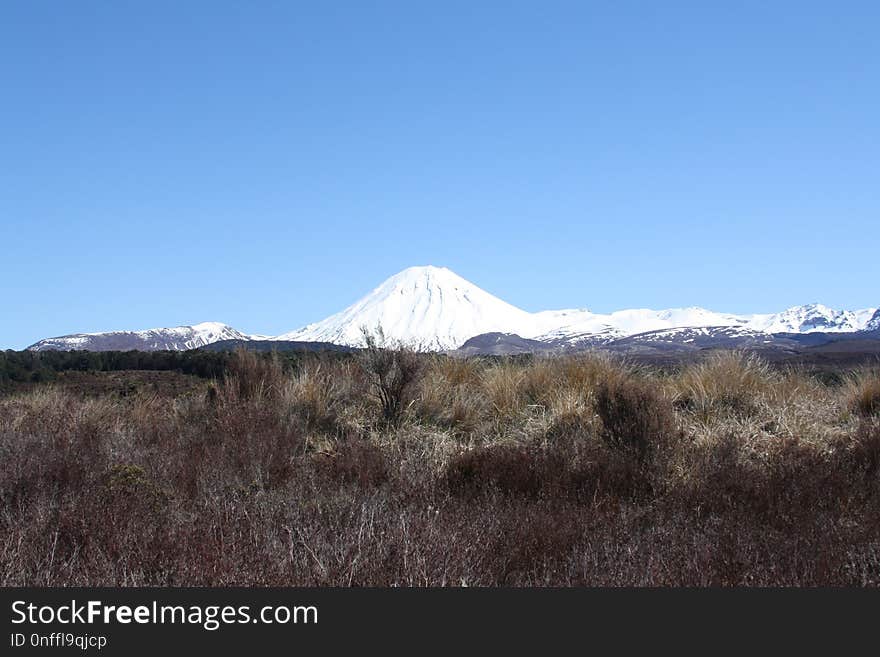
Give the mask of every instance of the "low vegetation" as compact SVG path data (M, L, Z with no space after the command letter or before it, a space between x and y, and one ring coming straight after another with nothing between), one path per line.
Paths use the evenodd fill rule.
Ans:
M193 358L189 365L156 374L115 366L112 358L75 376L58 364L64 356L43 355L48 382L29 379L0 398L0 585L388 585L421 586L574 585L880 585L880 374L875 368L817 378L804 371L774 368L747 354L718 352L690 364L660 370L595 354L553 358L452 359L374 345L346 358L323 353L292 357L244 352Z

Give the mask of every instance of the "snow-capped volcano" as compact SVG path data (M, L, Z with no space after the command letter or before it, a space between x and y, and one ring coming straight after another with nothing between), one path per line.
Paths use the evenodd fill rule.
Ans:
M183 350L197 348L220 341L272 340L335 344L352 348L363 345L362 328L374 332L380 328L391 343L402 343L421 350L443 351L456 349L472 338L497 333L496 341L509 343L517 336L527 341L539 341L550 348L567 349L604 346L639 335L641 343L680 342L710 344L713 338L763 343L751 334L845 333L880 329L880 309L836 310L817 304L802 305L774 314L734 315L694 307L660 310L634 309L602 314L580 309L527 312L496 297L445 268L430 266L411 267L394 275L353 305L323 320L273 338L248 335L226 325L214 322L171 328L69 335L42 340L28 348L32 350ZM694 329L684 333L675 329Z
M279 336L277 340L325 342L359 347L363 342L362 327L374 332L380 327L388 341L400 342L425 350L443 350L456 348L472 337L488 332L517 332L533 323L533 315L495 297L446 268L430 266L419 266L406 269L388 279L366 296L344 310L321 321Z
M617 339L650 332L684 328L702 328L723 333L727 338L731 328L762 333L849 332L863 330L877 309L838 311L816 304L795 307L778 314L735 315L694 307L660 310L636 309L600 314L584 309L554 310L531 313L504 302L445 268L426 266L409 268L393 276L359 301L331 317L277 337L277 340L329 342L349 346L359 346L363 343L362 328L374 331L380 326L387 338L426 350L454 350L472 337L489 333L512 333L524 338L569 346L605 344Z
M27 348L33 351L56 350L120 351L129 350L154 351L159 350L185 350L198 348L222 340L249 340L251 337L225 324L217 322L204 322L195 325L141 330L137 331L119 331L75 334L41 340Z

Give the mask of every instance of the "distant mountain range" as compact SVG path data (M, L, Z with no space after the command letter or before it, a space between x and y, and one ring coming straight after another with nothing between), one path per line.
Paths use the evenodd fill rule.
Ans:
M661 310L637 309L598 314L582 308L530 313L497 298L444 267L411 267L393 276L353 305L323 320L275 337L248 335L222 323L212 322L182 327L67 335L41 340L28 348L32 350L182 350L206 347L223 348L246 343L255 348L346 348L362 346L362 329L374 330L380 326L387 340L427 351L453 351L463 354L514 353L579 350L592 347L627 352L685 351L716 347L787 348L842 339L872 337L880 328L880 309L836 310L817 303L794 307L778 313L743 315L716 312L697 307Z
M222 323L214 322L206 322L194 325L169 328L161 328L131 331L116 331L97 333L81 333L43 339L27 348L34 351L57 350L76 350L99 351L134 350L148 351L167 350L186 350L199 348L219 341L232 340L249 340L254 338Z

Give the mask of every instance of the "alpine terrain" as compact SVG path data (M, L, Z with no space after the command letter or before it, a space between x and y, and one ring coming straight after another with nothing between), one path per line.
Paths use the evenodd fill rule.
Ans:
M166 350L186 350L199 348L221 340L250 340L249 336L225 324L216 322L204 322L195 325L130 331L117 331L98 333L82 333L43 339L28 348L33 351L60 350L116 351L135 350L147 351Z
M814 345L845 336L880 330L880 309L836 310L816 303L793 307L779 313L740 315L717 312L698 307L659 310L631 309L602 314L583 309L529 312L507 303L444 267L416 266L398 272L354 304L325 319L275 337L249 335L221 323L211 322L174 328L67 335L38 341L30 350L187 350L214 344L224 348L251 341L263 348L274 342L280 348L299 348L303 345L353 347L362 346L364 329L375 333L380 328L388 343L402 343L423 351L451 351L463 348L462 353L513 353L579 349L595 347L626 351L687 350L714 347L792 348L802 344Z

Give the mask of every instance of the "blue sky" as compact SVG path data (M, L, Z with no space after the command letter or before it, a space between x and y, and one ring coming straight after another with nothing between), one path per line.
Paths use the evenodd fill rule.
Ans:
M766 312L813 301L849 308L879 306L880 186L880 5L875 2L270 2L57 2L30 0L0 6L0 227L2 231L0 347L21 348L40 338L68 333L224 321L244 331L278 334L338 311L400 269L417 264L445 265L487 290L525 309L701 306L732 312Z

